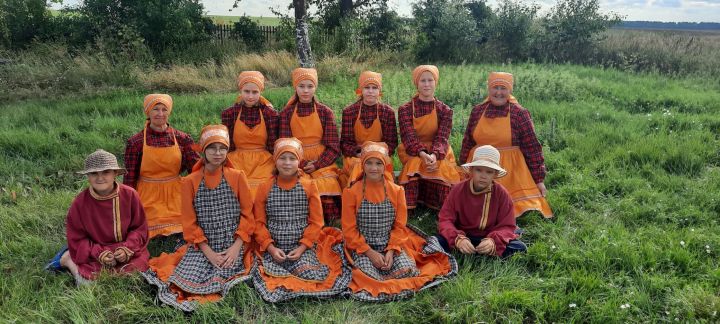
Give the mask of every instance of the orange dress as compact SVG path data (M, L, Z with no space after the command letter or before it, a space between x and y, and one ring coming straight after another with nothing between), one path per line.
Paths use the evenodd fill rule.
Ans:
M233 142L235 147L234 151L228 153L227 157L231 162L234 168L244 171L248 179L248 183L253 197L254 198L258 186L271 178L275 165L271 154L267 149L266 145L268 136L263 112L259 111L260 123L251 128L246 125L240 118L243 113L239 113L234 125L233 132Z
M180 195L181 189L181 179L179 175L182 167L182 154L174 132L173 133L174 145L169 147L154 147L147 145L146 134L147 126L143 131L143 150L137 189L146 214L150 238L160 235L165 236L182 232Z
M342 250L342 234L338 229L330 227L323 228L323 213L318 190L312 180L304 175L291 181L274 178L259 186L254 206L256 253L258 264L253 273L253 284L265 301L272 302L283 301L302 296L311 297L331 297L344 292L350 279L350 271L346 264ZM277 263L266 250L271 243L286 254L303 244L307 249L298 260L290 260Z
M454 258L443 250L436 238L427 236L418 229L407 225L407 212L404 189L385 178L382 182L371 182L359 181L343 191L342 224L346 254L352 266L352 280L349 286L352 298L369 301L387 301L409 296L419 291L439 284L457 273L457 264ZM371 248L383 254L390 250L395 251L392 268L387 271L380 271L372 265L364 255Z
M448 150L444 159L438 161L439 166L437 170L431 172L427 170L424 161L418 156L411 156L406 153L404 144L398 145L398 155L403 167L398 179L398 183L403 184L409 183L413 177L419 177L423 179L435 182L449 187L461 181L462 177L457 167L452 147L448 144ZM438 131L438 123L437 110L433 109L432 113L419 117L413 117L413 125L419 140L427 148L428 152L432 151L432 143ZM415 116L414 111L415 101L412 99L412 115Z
M492 145L500 151L500 165L508 171L507 175L495 180L506 188L513 200L515 218L530 210L540 211L546 219L554 216L546 199L542 196L533 179L520 148L512 145L512 135L510 113L506 117L484 118L484 113L478 121L472 135L477 145L470 151L467 162L471 161L476 148L483 145Z
M304 156L304 160L309 161L317 160L325 150L325 146L321 142L323 135L323 126L316 108L310 115L301 118L297 113L297 104L294 108L290 122L290 128L293 135L303 143ZM333 163L328 166L316 170L309 175L315 183L321 196L341 196L341 188L338 179L339 168Z
M244 172L225 167L208 174L199 162L191 174L182 179L182 214L183 234L187 244L171 254L164 253L149 261L150 268L142 274L148 282L158 287L158 299L164 303L185 311L194 311L201 303L219 301L232 286L249 279L254 260L251 243L251 237L254 227L252 211L252 200ZM210 263L199 248L199 244L206 243L216 252L225 251L237 237L242 241L241 256L231 268L219 269ZM218 241L225 244L218 245Z
M377 117L369 128L365 128L360 119L362 115L362 107L360 110L354 124L353 131L356 143L361 144L367 141L382 142L383 136L379 110L378 109ZM362 174L363 170L362 166L358 157L344 156L343 159L343 168L338 179L342 188L346 188L351 184L349 179L357 179ZM387 165L387 169L392 173L392 165Z

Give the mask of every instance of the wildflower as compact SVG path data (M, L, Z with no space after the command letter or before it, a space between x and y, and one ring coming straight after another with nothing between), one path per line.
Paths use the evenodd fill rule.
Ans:
M553 245L552 244L551 249L555 250L553 249L556 249L556 247L557 246Z
M708 245L705 246L706 249L710 249L710 246Z
M568 306L571 308L575 308L578 306L574 303L570 303Z
M680 245L684 247L685 246L685 242L684 241L680 241Z
M622 309L626 309L630 307L630 304L628 303L624 304L623 304L619 307Z

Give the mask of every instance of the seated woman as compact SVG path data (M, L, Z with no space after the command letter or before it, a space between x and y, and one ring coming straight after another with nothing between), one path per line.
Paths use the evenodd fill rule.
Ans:
M259 265L253 273L253 282L263 299L269 302L278 302L302 296L321 297L329 297L344 293L351 278L350 270L346 265L342 245L342 234L338 229L329 227L323 229L323 219L319 193L313 181L298 169L303 156L302 142L294 138L284 138L277 141L274 148L274 158L277 170L277 175L259 187L254 205L255 227L255 239L258 244L258 257Z
M422 65L413 70L413 81L417 89L417 93L411 101L401 106L398 110L398 116L402 143L398 148L398 156L404 166L398 178L398 183L404 186L409 209L414 209L419 201L429 208L439 209L449 192L452 185L461 181L462 177L457 168L452 148L449 143L449 138L452 127L453 110L448 106L435 98L435 89L440 76L437 67L430 65Z
M299 163L302 170L311 177L316 184L320 193L324 216L326 220L333 220L339 218L340 213L338 199L342 193L338 179L339 168L334 164L340 153L338 133L332 109L318 101L315 95L318 83L317 70L309 68L296 68L292 73L292 81L295 92L280 115L280 123L279 138L295 137L303 143L304 159Z
M512 94L513 86L513 78L512 74L501 72L492 72L488 79L488 95L483 102L473 108L469 118L463 141L460 157L460 162L469 162L473 155L473 149L483 145L492 145L500 151L502 164L509 172L508 176L498 180L508 191L514 203L514 216L518 217L529 210L537 210L546 218L554 217L552 211L545 197L547 192L544 182L546 171L542 147L536 136L533 123L529 111L521 106Z
M248 184L244 173L230 167L227 158L229 143L229 135L225 125L210 125L203 128L201 133L199 151L203 152L203 158L193 169L191 174L182 179L182 212L183 234L187 244L171 254L164 253L150 261L150 269L142 273L148 282L158 287L158 300L184 311L194 311L200 303L220 300L235 285L250 278L249 272L253 263L253 256L248 246L253 232L252 202Z
M60 271L66 269L70 271L79 286L94 279L103 268L116 272L146 271L148 264L149 253L146 247L148 242L148 230L144 211L137 192L130 187L114 181L117 176L125 173L125 169L119 167L115 155L99 149L85 159L85 169L77 173L86 175L89 183L89 188L81 192L71 204L66 221L66 230L68 247L61 250L46 268L50 270Z
M343 192L342 224L346 253L353 267L352 278L349 288L352 298L369 301L388 301L409 296L419 291L441 283L457 273L457 264L454 258L445 252L435 238L427 236L418 229L407 226L407 212L403 188L395 184L384 166L390 162L387 146L382 143L366 142L361 149L361 163L364 171L359 179Z
M506 176L507 172L500 166L500 152L492 146L486 145L480 147L475 150L472 162L462 165L470 174L470 178L454 186L447 198L439 214L438 229L439 233L436 237L445 250L449 251L454 248L465 254L478 254L507 257L517 252L523 252L527 250L523 242L519 241L515 232L517 228L515 218L513 214L513 203L512 199L504 187L494 180Z
M360 145L367 141L382 142L388 145L389 156L393 155L398 143L397 126L395 112L389 105L379 102L382 95L382 74L364 70L359 77L359 86L355 93L360 97L356 102L343 109L340 145L343 156L343 168L339 178L340 183L343 188L349 186L349 179L356 179L362 172L362 167L359 163Z
M238 78L238 88L241 92L233 106L223 111L221 115L222 123L228 128L231 135L230 140L230 151L227 155L234 168L244 171L247 177L253 197L258 186L271 178L274 166L271 152L278 135L278 129L279 115L270 102L262 96L265 78L259 71L243 71Z
M189 171L199 158L198 154L192 149L193 141L189 135L170 126L168 120L173 109L173 99L167 94L150 94L145 97L143 106L147 119L144 129L128 139L125 148L124 161L128 171L123 178L123 183L137 189L146 213L150 238L160 235L166 236L182 232L182 227L180 219L180 173Z

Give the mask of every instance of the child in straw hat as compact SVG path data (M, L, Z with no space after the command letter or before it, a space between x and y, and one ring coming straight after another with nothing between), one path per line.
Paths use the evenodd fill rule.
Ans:
M148 231L144 210L137 192L130 187L117 182L114 178L125 173L125 169L120 167L115 156L107 151L99 149L86 158L84 170L77 172L87 176L89 187L76 196L68 212L66 223L67 240L68 246L59 252L46 268L54 271L69 270L78 285L92 281L102 269L120 272L143 271L147 269L149 254L147 249Z
M513 202L506 189L494 180L504 176L508 173L499 164L501 153L491 145L484 145L475 150L472 161L461 166L471 175L468 179L454 186L447 198L439 214L438 228L439 234L436 236L445 250L448 251L454 248L464 254L477 254L507 257L517 252L525 252L526 246L517 239L515 232L517 228L513 210Z

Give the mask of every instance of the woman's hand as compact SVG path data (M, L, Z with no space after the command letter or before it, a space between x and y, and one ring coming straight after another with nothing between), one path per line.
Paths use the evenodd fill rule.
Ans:
M363 254L368 257L375 268L382 269L385 267L385 261L384 256L380 253L372 249L370 249Z
M291 251L286 255L287 259L293 260L298 260L306 250L307 248L304 244L300 244L299 246Z
M540 193L543 197L545 197L547 193L547 190L544 184L544 182L540 182L536 184L538 189L539 189Z
M242 245L242 241L240 239L236 239L232 246L226 250L220 253L226 260L221 264L221 268L230 268L234 266L236 262L240 257L240 253Z
M380 269L386 271L387 271L391 269L393 262L394 255L394 251L392 250L388 250L390 251L387 251L384 257L384 262L385 264L383 268Z
M268 253L270 253L271 257L278 263L284 262L287 258L286 254L280 249L276 247L271 243L268 247L267 249Z
M315 171L316 171L316 168L314 164L315 161L308 161L303 169L304 172L308 174L310 174Z

